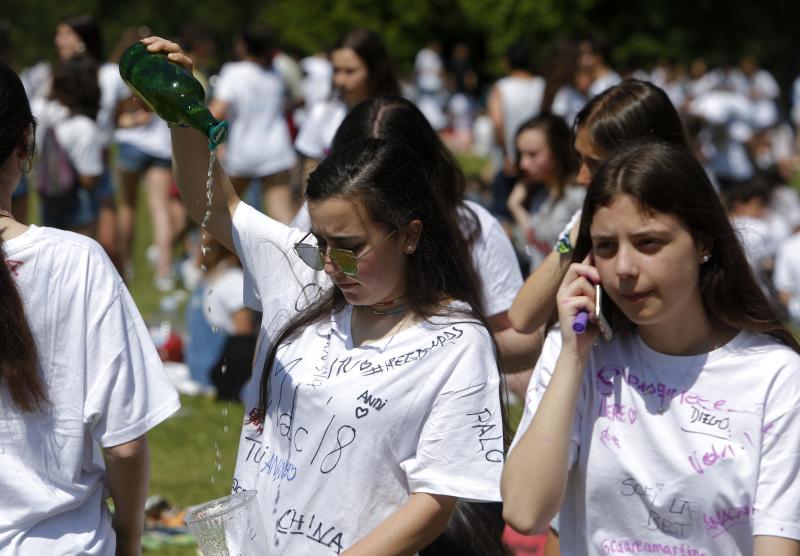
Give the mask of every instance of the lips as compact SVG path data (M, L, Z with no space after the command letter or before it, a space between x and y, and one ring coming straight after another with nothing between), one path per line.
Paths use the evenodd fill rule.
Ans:
M359 284L356 282L338 283L337 281L336 286L343 290L351 289Z
M652 294L652 291L645 292L637 292L630 294L620 294L620 297L627 302L634 303L641 302Z

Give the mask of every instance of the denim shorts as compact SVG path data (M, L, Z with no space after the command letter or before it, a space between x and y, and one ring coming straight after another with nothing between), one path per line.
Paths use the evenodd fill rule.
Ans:
M48 197L42 197L40 202L42 219L42 225L67 230L72 230L89 225L97 220L99 212L98 192L96 188L89 190L83 187L77 187L72 191L63 195Z
M94 188L98 202L102 203L110 201L113 203L115 196L115 190L113 178L113 173L110 168L106 165L103 170L103 172Z
M152 167L161 168L171 168L172 162L170 158L166 158L156 157L146 153L134 146L126 143L120 143L118 146L117 163L118 167L123 170L129 172L143 172Z

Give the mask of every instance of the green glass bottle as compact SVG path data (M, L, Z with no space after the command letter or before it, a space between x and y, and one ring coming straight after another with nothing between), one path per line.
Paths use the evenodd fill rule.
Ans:
M170 124L193 126L209 138L209 147L213 149L227 139L227 122L215 119L205 105L205 92L200 82L183 67L168 60L166 54L149 52L146 45L141 42L136 42L124 51L119 63L119 69L122 79L149 108Z

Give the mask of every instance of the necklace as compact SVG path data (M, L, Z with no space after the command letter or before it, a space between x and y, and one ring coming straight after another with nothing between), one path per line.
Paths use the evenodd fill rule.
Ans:
M373 314L384 316L385 315L392 315L399 314L406 311L408 308L408 304L406 300L406 294L395 299L389 301L376 303L369 306L370 310Z
M4 202L0 201L0 216L11 218L13 221L14 217L14 216L10 211L8 207Z
M651 395L657 400L658 406L654 409L658 415L662 415L668 410L672 400L677 395L679 395L686 379L692 374L691 372L700 357L708 354L702 352L693 356L685 369L680 372L678 380L674 383L676 387L667 389L666 385L663 385L659 382L658 385L650 384L649 386L654 390ZM639 373L650 375L646 370L643 363L641 343L645 343L641 336L636 337L637 356L639 361ZM653 379L657 378L654 375ZM663 389L658 387L663 386Z

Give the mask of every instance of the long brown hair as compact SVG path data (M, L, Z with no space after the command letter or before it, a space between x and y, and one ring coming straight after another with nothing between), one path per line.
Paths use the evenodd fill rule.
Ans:
M480 309L477 276L473 268L464 241L458 241L458 226L452 215L441 207L441 201L432 189L422 164L413 151L400 144L380 139L369 138L347 144L332 151L309 177L306 192L308 200L319 201L331 198L341 198L360 203L373 221L382 223L389 229L399 229L418 218L423 224L423 230L416 250L409 256L408 309L425 318L452 313L447 307L452 299L462 301L468 306L460 315L466 321L477 322L489 329ZM269 375L276 358L278 346L307 326L345 307L346 302L339 288L332 287L316 302L293 318L276 337L269 350L262 372L258 414L265 416L269 397Z
M2 240L0 240L0 382L8 391L14 404L23 411L28 412L38 410L48 403L45 387L38 371L38 355L34 338L25 314L23 304L10 270L5 262Z
M710 259L700 266L699 285L705 308L711 318L730 328L769 335L800 353L800 343L781 322L776 311L759 286L725 210L705 171L687 149L671 143L646 142L627 147L605 162L594 176L586 194L573 261L582 261L591 249L590 228L596 209L609 206L620 195L631 196L642 210L675 215L686 225L696 242L710 245ZM635 327L609 299L606 308L613 327L625 330Z

